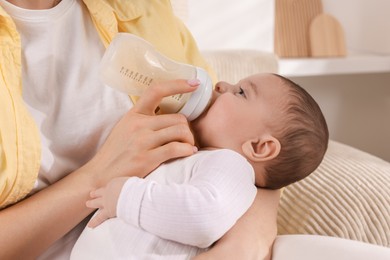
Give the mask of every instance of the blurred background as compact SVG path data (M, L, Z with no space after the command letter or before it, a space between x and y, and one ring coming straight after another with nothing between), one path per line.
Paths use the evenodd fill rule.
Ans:
M173 0L172 3L176 11L192 32L201 50L219 50L246 49L264 51L274 53L279 56L279 73L292 79L306 89L319 103L325 115L330 129L331 139L345 143L390 161L390 0L321 0L322 12L330 15L338 21L342 29L346 50L346 55L342 57L281 57L275 50L275 4L277 0L189 0L185 1ZM303 0L279 0L289 5L300 4Z

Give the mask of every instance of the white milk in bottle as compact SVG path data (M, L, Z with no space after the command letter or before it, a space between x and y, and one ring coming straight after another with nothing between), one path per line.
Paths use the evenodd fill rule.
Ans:
M198 117L208 105L211 97L212 89L212 82L206 71L201 68L190 65L177 62L170 59L158 52L150 43L139 37L128 33L118 33L108 47L102 59L100 72L103 82L107 85L133 96L140 96L146 88L152 84L162 81L178 79L197 79L201 82L196 91L191 93L179 94L167 97L163 99L159 106L160 110L159 113L183 113L190 121Z

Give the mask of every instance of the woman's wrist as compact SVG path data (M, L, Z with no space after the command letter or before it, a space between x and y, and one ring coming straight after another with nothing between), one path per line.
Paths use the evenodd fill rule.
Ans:
M195 258L196 260L211 259L270 259L272 250L272 245L277 233L276 217L280 192L278 191L259 189L254 202L250 208L224 236L208 251L199 255Z

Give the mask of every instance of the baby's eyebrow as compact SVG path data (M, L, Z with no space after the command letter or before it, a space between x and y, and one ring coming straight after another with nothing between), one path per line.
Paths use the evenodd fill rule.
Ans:
M258 90L259 92L257 85L255 84L251 81L249 81L249 84L251 89L255 94L257 97L259 94L259 93Z

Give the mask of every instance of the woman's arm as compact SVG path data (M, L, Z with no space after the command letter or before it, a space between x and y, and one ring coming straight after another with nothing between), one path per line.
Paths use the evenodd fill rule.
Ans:
M194 260L219 259L271 259L272 245L277 233L277 228L276 221L278 204L280 196L280 191L259 189L254 202L250 209L239 220L234 227L217 242L210 250L195 257Z
M162 96L193 91L193 87L183 81L169 82L165 88L164 92L157 92L146 100L140 102L141 106L136 106L125 115L114 128L107 139L93 159L79 169L49 187L18 203L0 211L0 259L34 259L45 251L50 245L63 236L93 211L85 207L85 203L88 198L90 191L104 185L114 177L125 176L136 176L143 177L163 162L169 159L192 154L194 141L186 120L181 114L154 116L155 108Z

